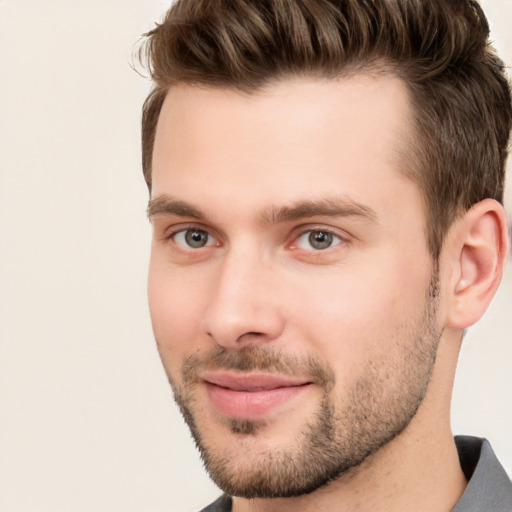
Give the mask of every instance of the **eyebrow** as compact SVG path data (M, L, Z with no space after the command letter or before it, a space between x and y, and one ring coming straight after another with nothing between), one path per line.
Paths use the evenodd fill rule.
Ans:
M335 197L316 200L309 200L299 201L288 206L278 207L272 207L263 212L261 219L265 224L273 224L283 222L299 220L305 218L321 216L334 217L360 217L367 220L373 221L377 221L377 215L375 211L369 207L351 199L343 197Z
M147 211L147 215L150 220L157 216L172 215L183 217L189 217L200 220L204 219L205 215L198 209L186 202L174 199L166 195L161 195L149 200Z
M334 197L315 200L303 200L287 205L279 207L272 206L264 210L259 217L262 223L270 225L313 217L359 217L366 220L377 221L377 213L369 207L351 199L343 197ZM166 195L162 195L149 200L147 214L150 220L158 216L173 215L181 217L188 217L203 221L207 216L197 208L186 202Z

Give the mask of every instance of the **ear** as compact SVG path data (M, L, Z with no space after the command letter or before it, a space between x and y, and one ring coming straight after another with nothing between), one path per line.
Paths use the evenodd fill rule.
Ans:
M500 283L504 266L509 250L509 244L506 215L501 204L491 199L487 199L476 204L469 210L453 225L449 243L451 247L449 251L452 268L450 282L447 291L448 314L447 325L456 329L464 329L474 324L482 317L491 301Z

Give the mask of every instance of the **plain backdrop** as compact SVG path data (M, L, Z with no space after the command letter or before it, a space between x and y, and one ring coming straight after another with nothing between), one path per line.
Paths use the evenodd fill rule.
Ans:
M204 473L188 433L175 406L154 345L146 298L146 270L149 253L150 227L145 216L147 193L140 169L139 126L141 105L150 85L131 69L130 61L140 34L150 29L169 4L158 0L0 0L0 510L7 512L73 512L197 511L220 493ZM488 436L510 474L512 470L512 326L512 268L509 262L503 286L484 320L470 331L464 343L454 396L453 431ZM512 0L486 0L486 5L498 46L508 63L512 63Z

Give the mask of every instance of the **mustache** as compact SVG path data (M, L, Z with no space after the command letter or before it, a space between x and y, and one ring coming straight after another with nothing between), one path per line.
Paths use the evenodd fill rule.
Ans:
M183 383L188 386L198 382L200 373L205 371L228 370L243 372L252 372L257 371L267 373L272 373L292 377L296 376L307 377L320 386L327 392L334 386L335 380L334 370L314 356L301 356L286 353L280 349L257 346L245 346L237 349L221 347L219 346L209 352L199 355L195 354L187 356L182 367L182 375Z

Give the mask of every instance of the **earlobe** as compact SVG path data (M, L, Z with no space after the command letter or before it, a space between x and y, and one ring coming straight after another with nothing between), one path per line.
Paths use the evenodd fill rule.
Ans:
M454 277L448 299L449 306L448 319L448 326L457 329L464 329L474 324L482 317L491 301L499 285L502 276L504 263L508 254L509 246L506 217L504 210L501 204L491 199L487 199L476 204L457 221L453 228L456 232L451 238L452 243L459 247L453 251Z

